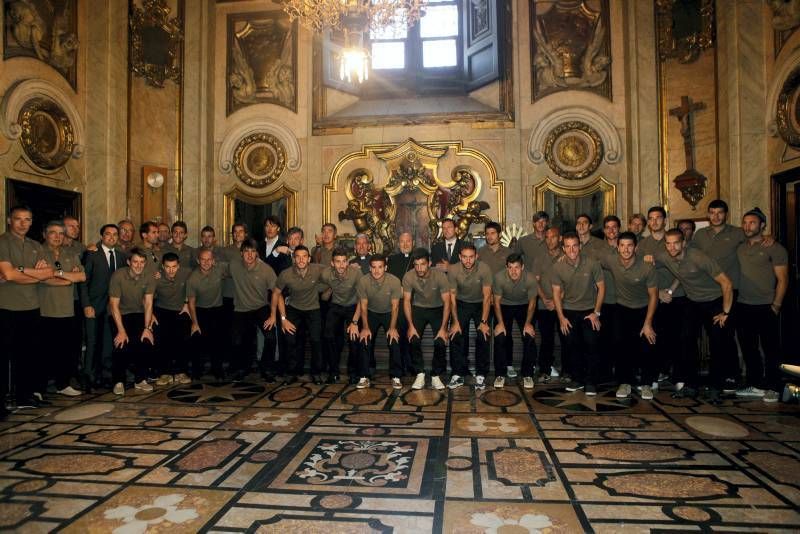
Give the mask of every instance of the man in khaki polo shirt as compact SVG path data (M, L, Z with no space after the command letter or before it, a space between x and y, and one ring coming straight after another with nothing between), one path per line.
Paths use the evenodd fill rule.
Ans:
M485 225L484 232L486 244L477 251L477 259L489 267L493 275L505 269L505 260L512 251L510 248L503 246L500 242L500 237L502 230L502 226L496 222L490 222Z
M310 369L313 382L318 385L323 384L322 373L324 365L321 356L321 344L322 336L319 297L324 288L320 278L324 269L322 265L310 263L310 253L307 247L300 245L293 251L293 266L282 271L276 282L276 289L272 292L270 320L274 326L276 316L281 316L281 328L286 336L287 358L287 375L285 383L290 384L296 381L296 376L303 373L304 365L304 357L298 361L298 342L301 332L309 339L311 347L311 356Z
M544 253L545 247L545 233L549 226L550 221L550 217L548 213L544 211L538 211L532 216L533 228L533 232L520 238L516 243L514 251L523 255L523 259L527 270L531 272L535 261L540 254Z
M469 374L468 359L470 322L472 321L476 330L475 347L476 389L485 389L485 378L489 370L489 340L491 333L489 322L491 310L493 274L489 266L483 262L476 260L477 255L474 244L466 243L459 253L460 261L459 266L453 266L448 272L448 279L450 286L451 309L452 319L449 334L451 342L450 347L450 358L452 374L448 387L455 389L464 384L464 377Z
M241 246L243 242L249 238L247 225L245 223L237 222L231 225L231 234L232 244L221 248L218 260L230 264L241 261ZM221 327L223 332L233 332L234 306L235 285L232 277L227 277L222 280L223 308L221 313L222 319L222 323ZM233 343L233 336L225 338L225 347L227 351L234 352L235 347ZM235 359L231 358L232 367Z
M322 225L320 236L316 234L317 244L311 251L312 262L325 266L330 265L333 251L336 247L337 229L336 225L332 223L326 223Z
M195 258L196 254L195 249L187 244L186 240L188 236L188 227L184 221L177 221L172 224L171 231L172 241L163 247L162 254L172 252L178 255L182 268L188 271L196 267Z
M426 249L418 248L412 254L414 270L407 273L402 280L404 312L409 325L407 334L411 347L412 361L417 373L412 389L422 389L425 384L425 365L421 342L426 326L430 325L434 347L432 359L431 386L435 389L442 390L445 386L439 376L447 371L446 346L448 338L448 321L450 313L450 285L445 273L437 269L431 269L431 257Z
M262 371L268 373L275 356L276 341L274 325L274 317L270 315L271 292L275 287L277 278L273 269L259 258L257 243L250 238L242 242L240 259L233 258L229 265L230 273L234 283L234 301L233 332L234 354L232 358L232 369L235 380L242 380L252 369L256 333L259 328L264 334L264 344L260 360Z
M217 263L212 249L200 248L198 255L198 268L193 271L187 280L186 293L188 308L192 324L190 330L190 345L196 357L192 369L192 377L199 378L202 374L204 357L209 357L212 374L218 379L224 378L223 361L225 355L223 337L229 334L222 329L223 300L222 293L222 281L229 276L228 264L224 262Z
M135 227L132 221L128 219L123 219L116 224L119 229L118 248L127 256L129 252L135 245L134 241L135 235Z
M0 336L4 341L0 363L0 399L5 398L8 382L9 361L12 367L12 382L16 387L16 400L19 407L37 407L40 402L33 396L34 376L42 371L37 357L31 357L30 341L40 338L39 321L39 297L37 284L54 276L54 269L42 257L42 246L26 236L32 224L32 212L28 207L16 206L11 209L7 221L9 230L0 236L0 318ZM5 407L0 412L1 417L5 415Z
M533 274L525 269L523 257L519 254L511 254L506 260L506 269L496 274L493 282L494 308L496 317L494 354L495 374L494 388L504 388L507 370L511 365L513 346L511 350L506 349L506 339L511 338L513 325L516 320L523 343L523 356L520 368L523 378L523 387L531 390L534 386L533 375L536 362L535 332L533 322L538 290L536 280Z
M600 261L605 273L610 273L616 288L616 301L617 323L614 333L616 379L619 385L616 398L628 398L631 393L631 385L640 369L639 391L642 399L650 400L654 397L651 385L657 378L658 366L655 356L654 345L656 341L656 334L653 328L653 320L658 302L657 278L654 267L635 254L637 242L636 236L631 232L623 232L618 239L618 254L601 257ZM603 312L605 318L605 306Z
M746 385L735 392L738 397L761 398L766 402L777 402L779 389L781 385L779 370L781 350L779 314L789 285L788 252L781 244L774 242L768 246L763 245L766 215L757 207L744 214L741 225L747 240L736 249L741 270L739 300L736 307L739 317L736 323L736 329L746 368ZM763 365L759 345L763 350Z
M159 227L155 222L147 221L140 226L140 237L142 242L140 250L145 256L146 260L145 269L145 273L149 276L153 277L156 273L160 272L161 266L161 259L163 252L159 247Z
M545 253L537 258L532 272L538 283L538 293L537 308L534 318L541 340L541 344L538 351L539 365L539 376L536 382L543 383L549 382L552 376L559 376L554 370L554 359L555 335L557 331L560 338L561 376L565 377L571 373L571 367L568 355L566 338L558 326L558 318L553 300L552 285L553 268L563 255L561 243L561 233L559 227L552 227L546 230L545 239L546 249Z
M397 328L400 300L404 292L399 279L387 271L386 257L378 253L370 257L370 273L361 277L355 286L361 309L361 329L359 339L361 344L359 388L370 387L369 370L369 363L374 353L375 342L380 328L384 329L390 357L390 371L393 389L401 389L402 363L399 351L399 335Z
M49 370L40 391L46 389L46 379L51 376L55 379L57 393L67 396L80 396L82 392L70 386L70 380L77 378L78 364L81 347L74 333L81 330L80 316L76 316L74 302L75 284L85 281L86 277L78 254L72 249L63 247L66 230L61 221L50 221L45 228L45 244L41 257L55 268L55 276L39 284L40 313L41 317L42 345L41 361L46 363Z
M561 238L565 259L554 266L552 283L554 304L558 315L560 329L566 337L569 354L574 363L572 380L566 387L568 392L583 390L587 396L595 396L598 374L599 356L599 336L601 325L600 318L605 289L602 268L598 262L584 254L578 234L568 232Z
M191 383L188 372L190 354L196 357L196 355L186 350L186 344L191 328L191 319L189 313L186 292L186 284L191 272L188 267L184 267L177 253L169 251L162 256L162 276L157 280L154 296L154 312L157 322L155 333L157 341L157 366L159 374L156 384L160 386L171 385L173 382L184 385Z
M127 367L133 367L135 390L149 392L154 389L146 380L146 373L151 366L154 341L152 329L153 309L153 295L156 283L154 276L146 274L147 253L135 246L129 253L128 268L117 269L113 274L109 286L109 308L113 320L112 329L114 350L112 354L112 380L115 384L112 392L118 395L124 395Z
M323 341L328 347L329 360L325 362L328 373L328 383L335 383L339 380L340 357L346 336L348 351L347 369L351 384L357 383L359 371L358 350L359 319L361 314L360 303L357 297L356 285L363 275L357 265L348 264L347 250L338 248L333 251L331 267L322 270L321 281L325 290L322 296L323 300L327 299L329 303L324 321Z

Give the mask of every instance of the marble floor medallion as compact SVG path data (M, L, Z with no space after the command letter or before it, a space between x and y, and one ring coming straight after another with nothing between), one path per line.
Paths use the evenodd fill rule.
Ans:
M447 501L445 504L444 519L442 532L447 533L472 534L519 534L534 533L539 534L576 533L585 531L578 520L572 507L568 504L521 503L499 502L471 502Z
M713 475L706 475L658 471L638 472L624 472L608 474L601 474L596 481L599 486L605 489L612 495L654 499L687 501L715 499L738 496L736 489L733 485Z
M498 437L521 436L534 436L536 432L528 415L508 414L497 415L481 414L453 414L451 421L451 435L458 436L479 436L483 437L494 436Z
M238 401L255 397L263 393L266 389L262 386L257 384L245 382L213 382L209 383L195 383L190 385L178 387L171 390L166 394L168 398L179 402L196 404L211 403L221 403Z
M532 397L535 401L549 407L571 412L612 412L631 409L639 403L635 398L617 399L614 391L600 391L596 397L586 396L582 391L570 392L562 389L548 388L535 391Z
M545 453L541 451L535 451L529 448L509 448L501 447L487 452L490 479L497 480L505 485L524 485L541 486L556 480L552 464L548 461Z

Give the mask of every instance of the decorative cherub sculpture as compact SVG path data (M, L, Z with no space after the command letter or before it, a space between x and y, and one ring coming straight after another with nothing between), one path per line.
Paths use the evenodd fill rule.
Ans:
M490 205L485 201L470 201L465 209L456 209L454 212L457 218L456 230L459 238L463 238L467 235L472 224L479 223L486 223L492 220L488 217L480 212L490 209Z

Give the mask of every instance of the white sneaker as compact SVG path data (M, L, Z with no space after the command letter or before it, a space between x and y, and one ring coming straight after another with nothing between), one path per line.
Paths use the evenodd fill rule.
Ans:
M777 391L771 390L766 390L762 400L765 402L769 403L773 403L778 401L779 399L779 395Z
M83 394L83 392L75 389L70 386L69 386L57 391L57 393L63 395L72 397L79 396Z
M445 385L444 384L438 376L432 376L431 381L431 386L432 388L437 390L441 390L445 389Z
M412 389L416 390L420 390L421 389L425 386L425 373L418 373L412 385Z
M458 375L452 375L450 381L448 385L448 388L452 389L456 389L464 385L464 380Z
M736 397L757 398L763 398L767 392L764 390L753 386L749 386L735 391Z
M512 367L514 366L507 366L507 372L506 376L509 378L515 378L519 375L517 375L517 371Z
M392 379L392 387L395 389L402 389L403 385L402 384L401 379L397 377Z
M163 374L159 376L159 377L155 382L157 386L164 386L172 384L174 380L172 375L164 374Z
M42 393L38 392L33 392L33 397L37 399L38 401L43 402L44 400Z
M617 390L616 394L616 398L627 398L630 396L631 392L631 386L628 384L620 384L620 385Z
M685 383L683 382L678 382L675 384L675 388L676 392L678 392L682 390L685 385Z
M191 384L192 380L191 379L186 373L180 373L176 375L174 375L174 382L178 384L184 385Z
M494 388L503 388L505 383L505 377L501 376L499 376L495 378L494 385L493 383Z
M647 385L643 385L640 389L640 395L643 400L652 400L653 398L653 392L651 387Z
M113 393L120 396L124 395L125 391L125 388L123 382L119 382L114 385L113 389Z
M482 375L477 375L475 379L475 389L477 390L481 390L485 389L486 386L485 381L485 377Z
M365 377L362 377L356 385L357 389L362 389L371 387L370 386L370 382L369 378Z
M527 376L523 378L523 385L524 389L533 389L534 387L534 381L532 377L528 376Z
M554 367L551 367L550 376L554 378L559 377L560 375L559 371Z
M140 391L149 392L153 391L153 386L146 381L148 380L143 380L135 384L135 389Z

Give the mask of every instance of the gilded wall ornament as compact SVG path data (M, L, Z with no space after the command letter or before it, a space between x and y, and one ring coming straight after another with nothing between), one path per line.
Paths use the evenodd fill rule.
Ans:
M298 25L290 21L288 15L281 11L266 12L233 14L228 16L227 29L227 114L252 104L261 103L275 104L297 112L297 43Z
M588 90L611 99L610 71L611 57L610 50L608 0L557 0L549 3L545 2L531 2L531 50L533 82L533 101L555 92L573 89Z
M603 158L604 148L600 135L589 125L580 121L569 121L561 124L552 129L546 138L543 150L547 164L556 174L567 179L578 180L591 175L597 169Z
M165 0L143 0L141 9L131 1L130 26L130 68L135 75L145 78L147 84L158 88L163 87L166 80L171 80L176 83L180 83L182 73L181 58L181 51L183 39L183 21L176 17L170 18L171 9L167 5Z
M283 144L274 136L263 132L249 135L243 138L235 148L232 160L234 172L240 180L251 187L262 188L272 183L280 177L286 167L286 151Z
M79 44L77 34L77 10L76 0L4 0L4 10L6 18L4 26L4 59L16 57L32 57L47 63L58 71L70 84L75 90L77 75L76 58Z
M20 142L26 155L35 166L48 171L56 170L64 166L72 156L75 146L74 133L73 128L66 114L55 102L42 98L35 98L25 103L19 114L18 123L21 128Z
M789 75L783 84L780 92L778 96L776 112L776 124L778 133L783 140L789 145L793 147L800 147L800 101L800 68L796 68Z
M681 63L691 63L698 59L701 52L714 46L715 40L715 22L714 0L696 0L692 2L688 2L673 0L656 0L656 14L658 38L658 51L660 60L665 61L672 58L677 59Z

